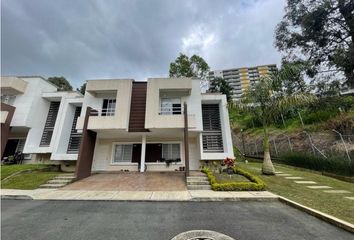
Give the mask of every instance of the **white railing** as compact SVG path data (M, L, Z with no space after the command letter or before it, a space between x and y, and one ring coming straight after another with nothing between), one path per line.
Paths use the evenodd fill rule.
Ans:
M115 109L113 108L105 108L101 109L92 109L90 113L90 116L114 116L115 114Z
M182 105L178 106L174 106L164 107L160 107L160 110L159 115L181 115L183 113L183 109Z

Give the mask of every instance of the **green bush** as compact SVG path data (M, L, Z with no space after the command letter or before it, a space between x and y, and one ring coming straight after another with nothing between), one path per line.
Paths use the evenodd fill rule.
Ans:
M289 153L282 156L280 158L278 161L285 164L308 169L337 174L347 176L354 176L354 163L349 161L343 157L331 157L325 158L313 155L306 153L302 153L296 152L298 153Z
M222 183L218 183L215 176L214 176L209 168L203 168L202 170L207 176L211 185L211 186L214 191L260 191L265 189L265 183L259 178L244 170L239 168L240 167L233 167L234 173L242 175L250 180L252 182L240 182Z
M339 111L335 109L329 109L327 110L320 110L312 112L308 111L302 114L303 122L306 124L311 124L315 123L324 122L338 115Z

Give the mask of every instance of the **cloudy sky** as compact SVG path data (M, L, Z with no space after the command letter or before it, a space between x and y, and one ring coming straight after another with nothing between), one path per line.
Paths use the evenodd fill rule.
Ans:
M54 1L42 0L1 0L1 59L2 75L40 75L45 77L54 76L64 76L77 88L87 79L108 78L131 78L143 80L149 77L160 77L168 75L169 63L175 59L180 52L190 55L197 54L205 59L212 70L257 65L280 62L280 55L273 46L275 26L283 17L285 0L247 0L231 1L151 0L147 1L121 0L58 0Z

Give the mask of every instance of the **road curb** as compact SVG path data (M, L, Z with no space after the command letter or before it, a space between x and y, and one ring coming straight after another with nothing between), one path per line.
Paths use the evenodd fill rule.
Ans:
M345 230L349 232L354 233L354 224L347 222L332 216L316 210L305 206L293 201L283 197L279 197L278 199L279 201L297 209L305 212L311 215L329 223Z
M6 200L33 200L33 198L27 195L1 195L1 199Z

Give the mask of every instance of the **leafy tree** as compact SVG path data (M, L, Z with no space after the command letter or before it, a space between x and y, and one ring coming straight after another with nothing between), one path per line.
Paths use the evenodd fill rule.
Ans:
M263 77L251 88L246 92L242 99L240 104L235 105L248 112L262 123L264 135L263 142L264 157L262 169L263 174L275 175L275 170L271 160L270 153L268 127L275 117L280 115L280 113L292 107L311 102L314 97L310 94L298 92L287 96L283 91L284 87L284 81L293 73L284 70L280 72L271 73L270 75Z
M71 85L66 78L62 77L49 77L48 80L50 82L57 86L58 86L58 91L72 91L73 89Z
M226 95L227 100L229 103L232 99L231 97L232 93L232 89L228 82L223 78L218 77L211 81L209 91L212 92L219 92Z
M82 94L84 95L85 93L86 88L86 84L85 82L82 86L81 84L81 87L76 89L78 91Z
M209 71L209 67L205 60L199 56L195 55L189 58L187 55L180 53L180 54L176 59L174 62L170 63L169 76L172 77L195 77L201 79L206 79L206 77Z
M308 63L310 67L307 71L308 76L315 77L318 73L332 71L332 70L344 73L347 84L354 87L354 46L353 42L354 38L354 0L287 0L286 14L278 25L276 31L275 44L277 48L285 54L287 60L300 60Z
M340 87L341 85L339 81L332 81L332 82L328 84L323 81L321 81L317 83L315 87L316 87L316 94L320 96L320 97L324 97L339 96L340 92Z
M305 68L304 64L300 62L288 62L284 60L281 67L279 71L282 74L288 74L285 78L283 83L284 91L287 95L291 95L296 92L306 93L309 90L307 85L304 79L304 73L303 73Z

